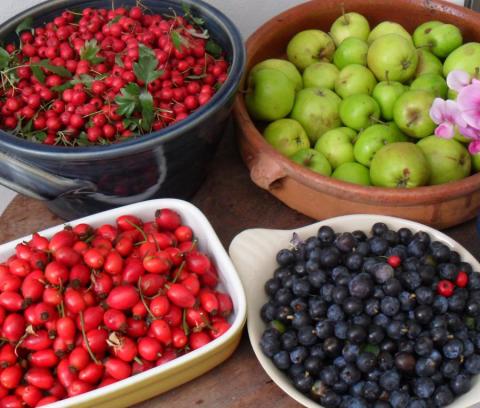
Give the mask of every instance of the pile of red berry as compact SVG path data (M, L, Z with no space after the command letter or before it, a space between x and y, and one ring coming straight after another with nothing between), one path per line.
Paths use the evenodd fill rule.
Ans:
M15 254L0 266L0 321L2 344L0 348L0 407L40 406L104 386L157 366L204 345L226 332L231 327L227 319L233 308L230 296L217 290L218 275L214 265L206 254L198 250L191 228L182 224L179 214L167 208L156 212L154 221L144 222L134 215L122 215L116 219L116 225L106 224L94 229L88 223L62 229L49 239L36 233L30 240L17 245Z
M110 10L86 8L81 14L66 11L42 27L31 28L32 20L25 20L16 30L20 38L20 47L10 44L0 50L0 127L20 137L50 145L83 146L91 144L108 144L155 131L186 118L190 113L208 102L227 77L229 65L220 46L211 39L202 19L194 16L189 8L184 5L184 15L161 16L136 7Z

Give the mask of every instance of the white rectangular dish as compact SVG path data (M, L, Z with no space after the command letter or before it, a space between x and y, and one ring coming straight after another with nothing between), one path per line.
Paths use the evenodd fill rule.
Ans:
M246 300L242 284L228 255L208 220L198 208L185 201L174 199L156 199L113 209L56 226L39 232L43 236L49 237L67 225L73 226L80 223L87 223L95 227L108 223L115 224L115 219L120 215L131 214L146 220L153 220L156 209L169 208L178 212L182 218L183 223L191 227L199 243L199 248L210 256L217 268L222 288L230 294L235 309L230 319L231 327L223 335L204 346L167 363L107 386L48 405L51 408L84 407L109 408L119 408L129 406L167 391L205 373L219 364L232 354L239 343L246 317ZM14 253L17 244L30 239L29 235L16 240L0 245L0 263Z

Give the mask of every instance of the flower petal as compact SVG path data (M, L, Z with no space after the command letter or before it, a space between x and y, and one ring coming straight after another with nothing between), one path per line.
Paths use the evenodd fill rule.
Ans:
M434 123L439 124L443 123L444 121L446 106L446 101L440 98L435 98L430 109L430 116L432 119Z
M462 127L459 126L458 129L459 133L465 137L476 140L480 139L480 130L473 128L467 125L468 126Z
M441 124L435 129L435 135L441 138L449 139L453 137L455 133L454 126L451 122L445 122Z
M478 140L474 140L476 141L471 142L468 147L469 152L473 155L479 153L480 153L480 141Z
M446 114L444 118L444 120L455 124L461 127L463 127L468 126L463 118L458 105L456 101L449 100L445 100L445 108Z
M448 75L446 80L448 87L458 92L466 86L470 84L471 80L471 78L470 74L465 71L461 70L452 70Z
M462 114L462 117L468 125L475 128L480 129L480 83L476 83L463 88L459 93L457 99L457 103L460 110Z

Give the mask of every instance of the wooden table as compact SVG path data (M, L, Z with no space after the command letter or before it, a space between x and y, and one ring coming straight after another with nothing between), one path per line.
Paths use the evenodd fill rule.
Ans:
M245 229L255 227L278 228L282 229L299 227L312 222L312 220L285 206L267 192L258 188L250 181L248 173L240 158L231 132L228 132L220 145L216 156L212 164L208 178L192 200L207 216L226 248L236 234ZM192 406L215 408L243 408L256 406L264 408L291 408L300 406L280 390L266 375L257 361L250 346L245 330L240 346L231 358L210 372L195 380L160 396L137 405L136 408L150 408L164 406L181 408ZM0 244L62 222L46 208L46 204L18 195L0 218ZM446 231L452 237L461 243L478 258L480 258L480 247L475 228L475 223L472 221Z

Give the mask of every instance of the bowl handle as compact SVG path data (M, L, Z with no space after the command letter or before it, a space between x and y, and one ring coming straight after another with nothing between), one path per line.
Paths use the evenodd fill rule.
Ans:
M60 196L73 193L80 193L95 192L96 188L94 184L89 181L76 179L71 179L55 175L44 170L37 168L17 159L11 155L0 151L0 184L21 194L40 200L52 200Z
M260 187L266 190L270 190L276 188L275 183L283 178L287 176L285 169L275 159L275 158L262 152L260 152L253 163L250 170L250 175L252 180Z

